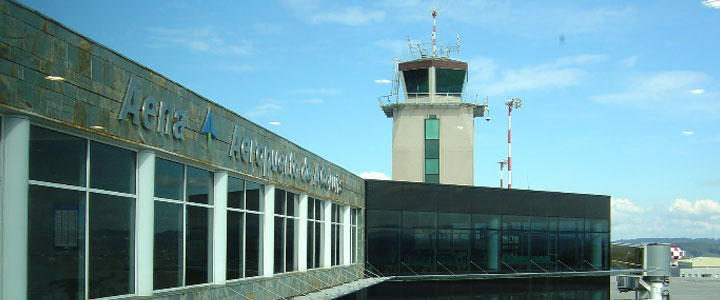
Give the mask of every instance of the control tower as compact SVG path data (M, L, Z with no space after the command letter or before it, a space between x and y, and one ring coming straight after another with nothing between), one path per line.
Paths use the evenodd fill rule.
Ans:
M393 118L392 151L392 180L449 184L473 185L474 118L485 116L487 111L487 103L481 104L466 102L464 98L468 67L468 63L449 58L450 48L446 46L445 57L438 57L435 42L435 31L433 30L433 50L431 55L425 55L421 44L414 46L410 43L411 55L415 46L420 57L409 61L399 62L396 66L394 84L394 95L380 97L380 105L387 118ZM402 88L402 100L396 90ZM436 13L432 12L434 21Z

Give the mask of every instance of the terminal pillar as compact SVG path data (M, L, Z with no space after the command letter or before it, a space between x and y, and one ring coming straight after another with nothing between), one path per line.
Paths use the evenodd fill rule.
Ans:
M270 277L273 275L274 253L274 210L275 186L271 184L264 185L264 194L261 203L261 209L263 212L261 223L261 238L262 250L260 254L260 272L262 277Z
M213 249L214 263L213 270L214 274L213 279L214 284L221 285L226 283L227 242L227 195L228 173L224 171L219 171L214 173L214 204L213 231L215 243Z
M332 205L331 201L323 201L323 214L324 214L323 218L324 220L323 225L322 242L321 247L322 251L321 256L321 267L331 267L332 263L331 245L332 241L331 236Z
M341 214L340 218L342 223L341 231L342 229L341 240L341 248L342 265L351 265L351 240L350 227L351 227L350 220L350 206L341 206Z
M156 156L154 151L150 150L142 150L138 152L138 161L137 218L137 259L138 263L137 268L137 288L138 296L152 296L154 287L153 279L154 251L154 186L155 162Z
M495 216L490 219L488 226L487 237L487 269L493 271L499 270L499 252L500 218L499 216Z
M301 193L299 197L298 210L299 208L299 215L298 234L297 238L298 244L297 259L298 270L302 272L307 270L307 256L309 255L307 251L308 249L307 245L308 237L308 193Z
M2 287L2 299L15 299L22 300L27 299L28 227L28 195L30 120L24 116L8 116L5 120L4 134L1 141L4 147L2 161L3 165L2 176L2 183L3 187L2 196Z

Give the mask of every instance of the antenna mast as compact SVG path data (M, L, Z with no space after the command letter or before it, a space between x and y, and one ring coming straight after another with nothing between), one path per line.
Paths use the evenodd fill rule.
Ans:
M437 57L436 40L436 21L437 11L435 10L432 11L433 23L432 39L433 51L433 57Z

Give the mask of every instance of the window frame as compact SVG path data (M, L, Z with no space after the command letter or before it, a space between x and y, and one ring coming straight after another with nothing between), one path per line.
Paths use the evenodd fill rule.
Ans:
M258 275L249 277L247 277L247 234L248 230L247 225L247 214L253 214L259 216L259 227L262 227L262 217L264 214L262 206L264 194L265 184L254 179L234 173L228 175L228 187L230 178L235 178L243 181L243 208L236 208L226 205L226 212L225 210L226 220L229 212L238 212L243 214L242 229L242 263L241 277L232 279L227 278L227 252L226 255L226 266L225 270L226 276L226 282L236 282L249 279L257 278L262 276L261 271L263 270L258 270ZM261 206L260 206L258 211L247 209L247 187L249 181L259 185L262 187L259 201ZM259 250L258 257L261 257L260 253L263 252L262 243L258 243ZM262 241L262 230L258 229L258 235ZM227 249L227 231L226 233L225 240ZM259 267L262 262L258 262Z

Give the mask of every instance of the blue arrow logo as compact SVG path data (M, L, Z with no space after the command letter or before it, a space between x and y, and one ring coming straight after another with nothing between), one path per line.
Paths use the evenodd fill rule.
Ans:
M210 147L211 141L211 139L215 137L216 135L214 127L212 115L210 107L208 107L208 108L205 121L203 126L201 130L201 133L207 133L208 137L208 147Z

